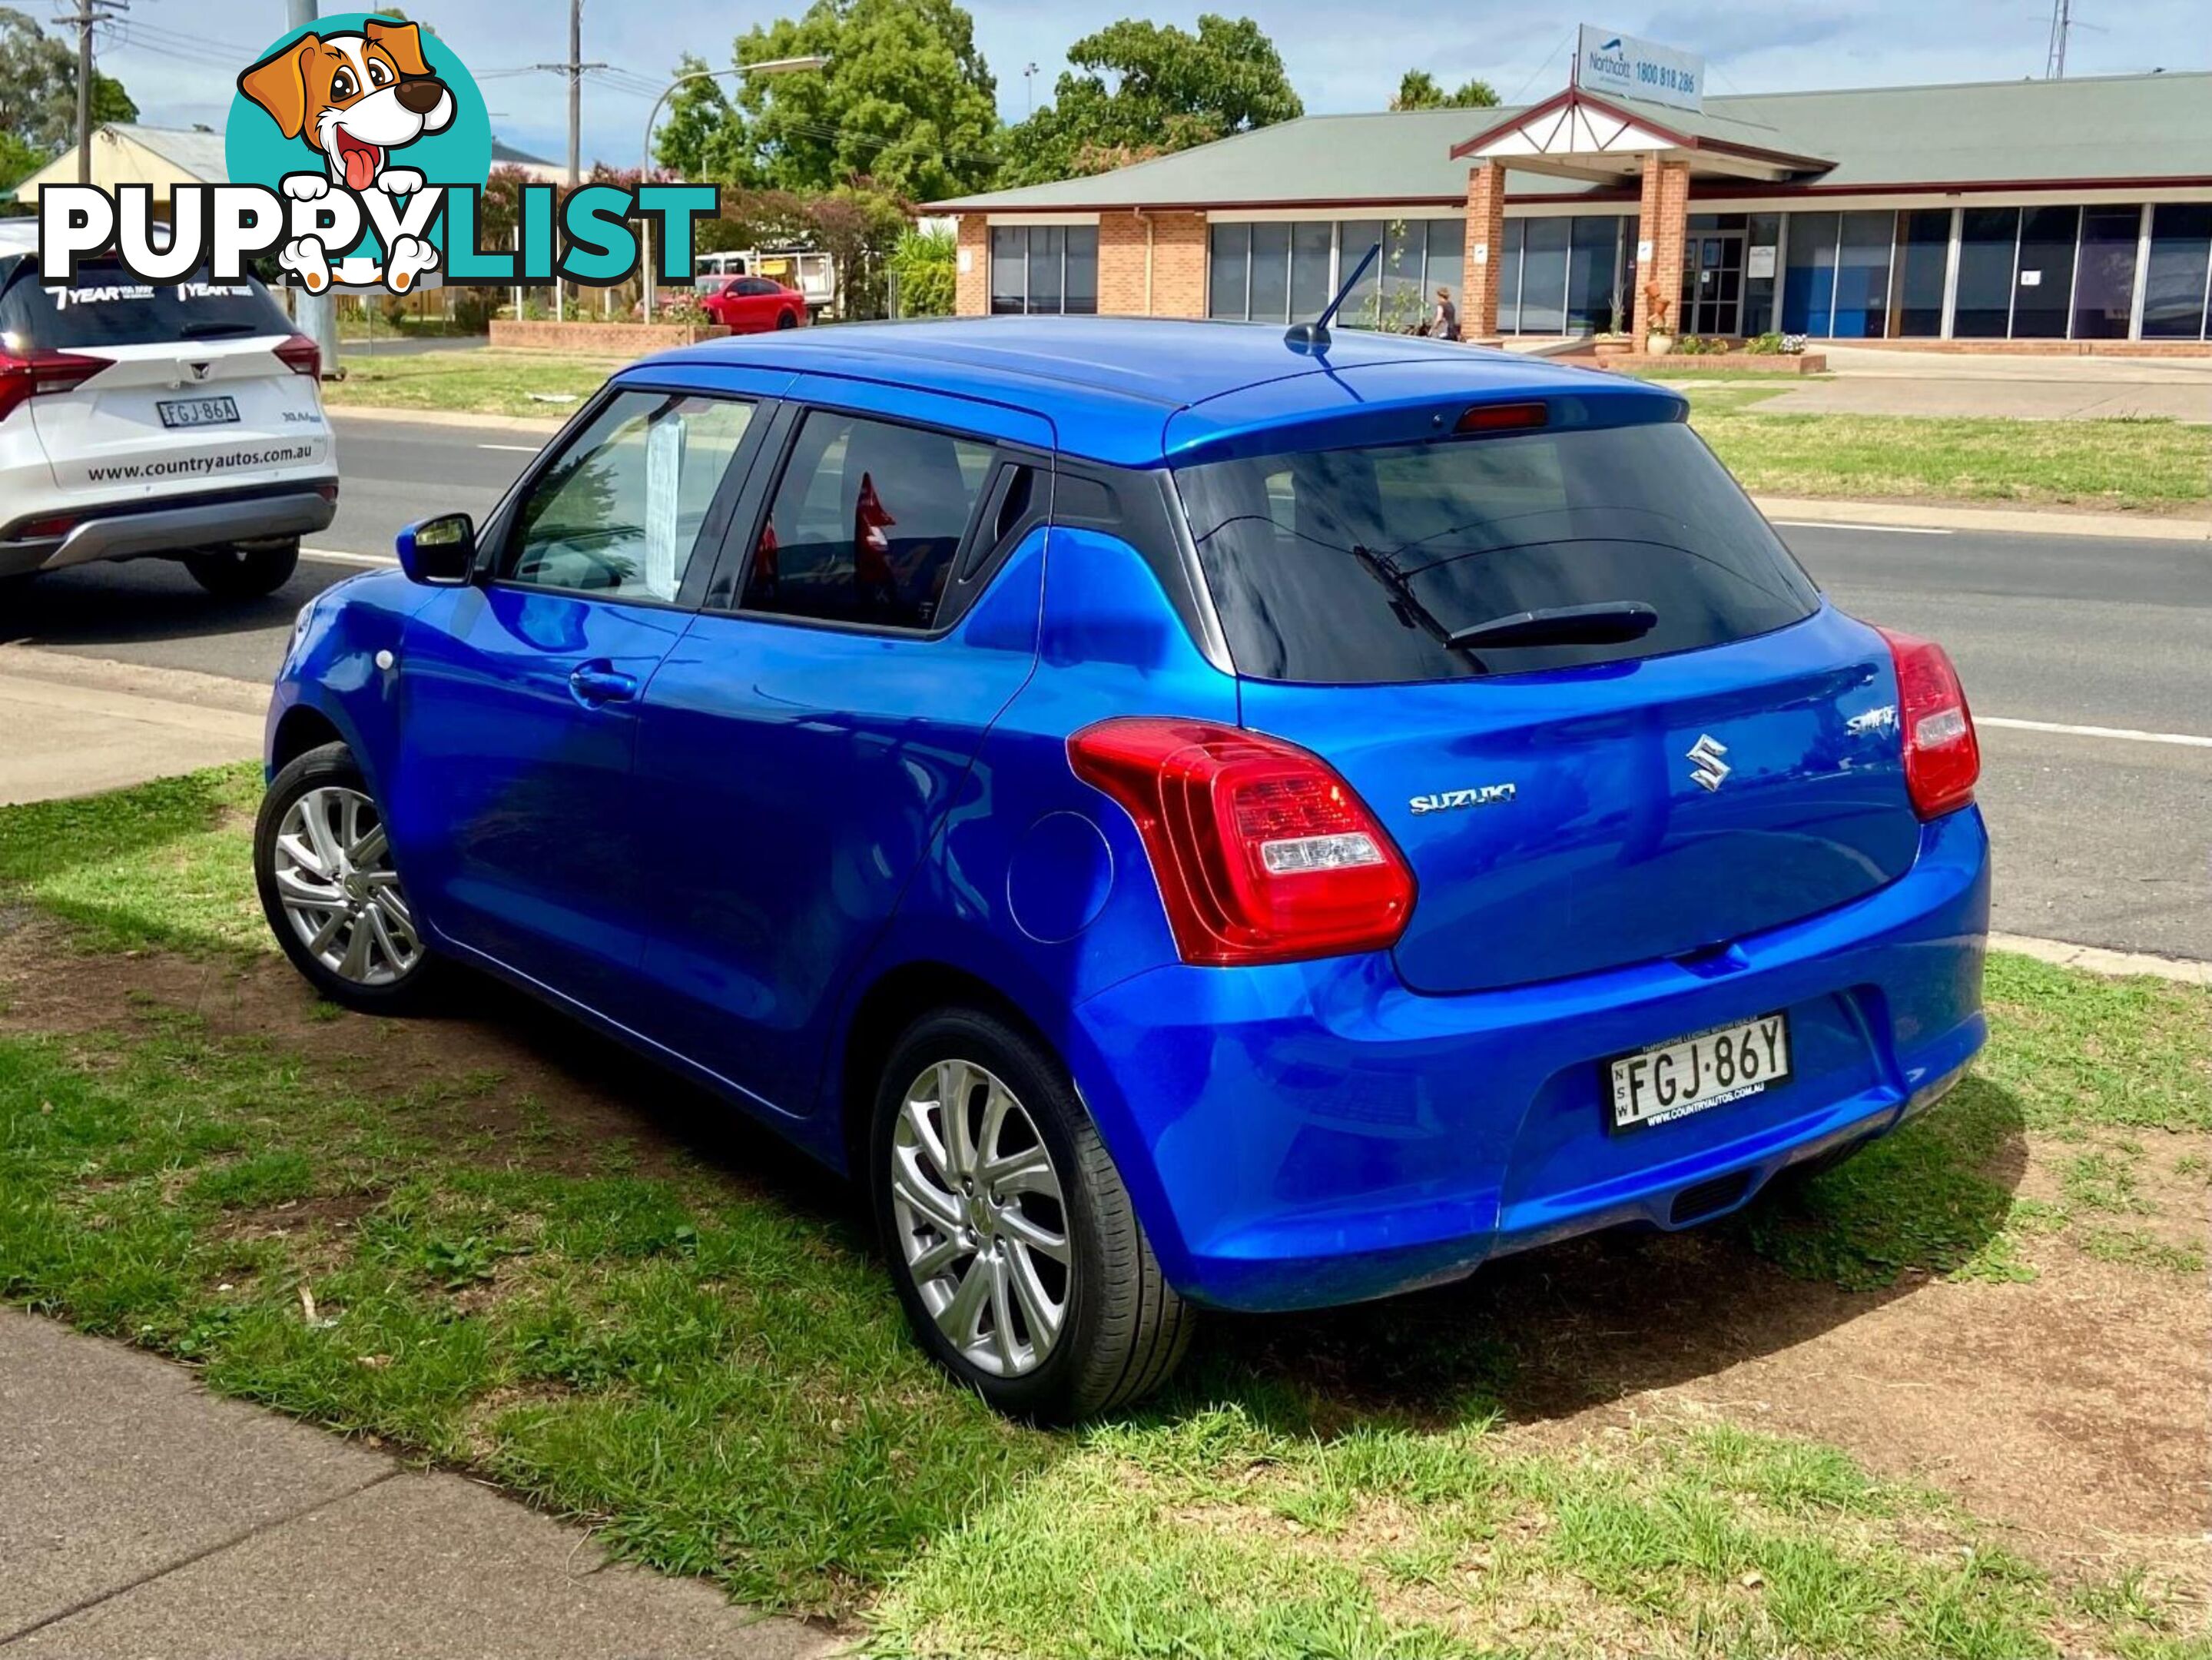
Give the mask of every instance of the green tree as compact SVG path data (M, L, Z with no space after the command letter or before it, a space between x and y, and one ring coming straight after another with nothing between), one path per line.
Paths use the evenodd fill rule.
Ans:
M902 234L887 259L888 269L897 280L900 315L906 317L947 316L955 310L957 283L957 236L948 228L927 231L911 227Z
M820 70L744 78L736 88L735 106L713 131L694 137L714 105L702 92L691 107L702 119L683 129L672 149L659 151L665 162L696 143L698 164L710 178L814 193L849 185L915 201L953 195L990 183L996 168L996 83L975 43L972 17L953 0L816 0L803 15L750 30L734 43L739 65L795 56L824 55L830 61Z
M1411 68L1402 76L1398 90L1389 104L1392 110L1489 107L1497 106L1500 100L1493 88L1480 79L1470 79L1448 94L1428 70Z
M697 75L703 78L684 82L670 97L666 112L655 137L654 155L661 166L679 179L714 182L754 189L761 184L760 171L753 158L745 119L731 104L720 82L703 76L709 65L699 57L687 53L680 59L673 74L678 77Z
M1303 103L1291 86L1274 44L1255 21L1207 14L1199 17L1196 33L1145 20L1124 19L1076 42L1067 51L1071 67L1056 82L1053 101L1006 134L1006 183L1031 183L1099 172L1137 160L1188 148L1302 115Z
M0 131L0 191L9 189L42 166L48 157L12 133Z
M76 68L75 54L60 40L46 35L33 19L20 10L0 7L0 130L49 158L75 141ZM95 124L135 121L139 111L119 82L94 70L91 116Z

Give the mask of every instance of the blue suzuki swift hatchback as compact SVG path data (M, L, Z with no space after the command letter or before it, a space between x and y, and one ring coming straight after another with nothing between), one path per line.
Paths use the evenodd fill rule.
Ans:
M702 1082L866 1187L912 1325L944 1367L1007 1411L1063 1420L1133 1399L1177 1363L1196 1307L1286 1310L1370 1298L1464 1275L1492 1256L1619 1224L1675 1229L1735 1210L1780 1174L1832 1161L1937 1100L1978 1050L1989 874L1972 720L1942 650L1850 619L1826 603L1662 389L1443 343L1352 334L1321 345L1239 325L1007 319L811 331L685 349L623 370L547 448L484 523L435 517L402 535L401 567L333 587L302 611L271 707L257 874L270 926L319 992L362 1009L418 1001L442 964L489 969Z

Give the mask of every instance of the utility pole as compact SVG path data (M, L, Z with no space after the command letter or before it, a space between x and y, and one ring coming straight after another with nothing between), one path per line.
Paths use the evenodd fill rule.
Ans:
M296 292L293 317L301 333L315 343L319 354L321 376L335 379L339 375L335 295L327 289L321 294L309 293L303 285ZM287 0L287 31L313 28L319 17L318 0Z
M570 0L568 42L567 183L572 192L580 185L580 160L581 0Z
M573 192L580 183L580 85L584 74L608 68L606 64L581 62L581 19L582 0L569 0L568 53L565 62L536 64L535 69L563 76L568 81L568 133L567 184Z
M1034 116L1034 78L1038 72L1039 66L1034 61L1025 64L1022 71L1024 81L1026 112L1028 116Z
M76 125L77 147L77 183L91 183L90 143L91 140L94 73L93 31L95 25L128 10L129 0L76 0L76 9L54 19L58 26L74 26L77 32L77 53Z
M2054 0L2046 64L2046 79L2063 79L2068 41L2071 26L2071 0Z

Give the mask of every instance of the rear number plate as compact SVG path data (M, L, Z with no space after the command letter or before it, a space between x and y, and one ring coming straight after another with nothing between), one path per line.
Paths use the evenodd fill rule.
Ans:
M1611 1127L1618 1131L1662 1123L1761 1092L1790 1076L1791 1059L1787 1017L1778 1012L1675 1040L1608 1061Z
M238 423L240 418L234 398L224 396L158 402L157 410L165 429L175 429Z

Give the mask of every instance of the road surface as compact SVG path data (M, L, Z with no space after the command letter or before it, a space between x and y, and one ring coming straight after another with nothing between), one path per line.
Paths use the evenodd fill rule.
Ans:
M1957 660L1979 721L1986 766L1980 794L1998 848L1995 925L2002 931L2119 949L2212 960L2212 544L1783 524L1780 532L1838 604L1856 615L1942 640ZM531 456L530 434L348 418L337 417L345 477L338 520L313 543L335 557L309 557L283 593L252 605L211 601L176 568L159 562L94 568L40 580L0 635L82 654L263 681L274 673L295 610L307 597L388 553L398 526L435 511L488 512Z

